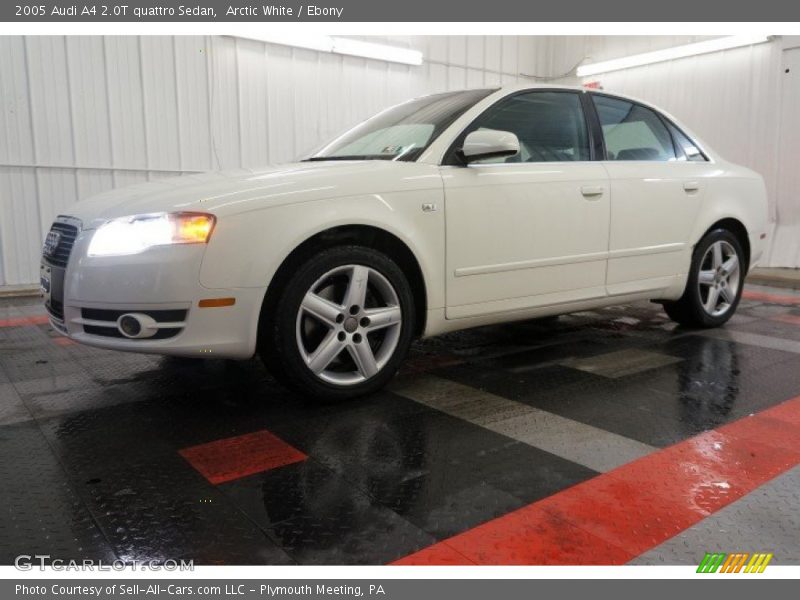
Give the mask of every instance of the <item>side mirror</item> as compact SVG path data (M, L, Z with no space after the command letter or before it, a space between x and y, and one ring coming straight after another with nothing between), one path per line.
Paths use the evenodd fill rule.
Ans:
M513 156L520 152L520 145L517 137L513 132L485 129L470 132L466 137L460 155L466 163L483 159Z

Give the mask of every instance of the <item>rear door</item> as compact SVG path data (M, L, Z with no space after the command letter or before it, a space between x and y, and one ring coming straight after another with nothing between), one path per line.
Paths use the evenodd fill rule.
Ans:
M592 94L604 139L607 159L603 164L609 175L611 187L609 253L607 287L609 295L614 295L664 289L684 275L688 269L694 240L689 238L704 194L704 179L709 173L710 165L702 154L677 127L652 109L624 99L600 94Z

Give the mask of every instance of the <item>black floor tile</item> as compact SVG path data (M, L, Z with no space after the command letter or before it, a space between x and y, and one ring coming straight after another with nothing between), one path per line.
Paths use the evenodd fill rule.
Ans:
M525 354L505 357L486 364L476 363L445 368L437 373L468 385L655 446L665 446L791 398L800 390L800 380L795 377L795 369L800 366L800 355L696 335L680 335L660 344L648 345L644 349L683 358L680 362L616 379L602 377L554 364L546 354L527 353L533 357L527 367Z
M201 564L285 564L293 561L267 535L217 489L189 467L179 455L170 455L159 459L121 467L84 482L81 494L121 560L167 559L180 557L194 560Z
M89 511L68 479L34 421L19 424L0 426L0 529L0 564L13 564L15 557L21 554L41 554L64 560L94 559L109 562L117 558L96 524Z
M781 321L778 319L763 319L749 323L734 328L738 331L753 333L796 341L800 341L800 323L789 323ZM785 315L800 318L788 311Z
M246 514L268 532L271 538L299 563L352 564L386 563L434 543L435 539L388 508L376 502L345 478L310 460L258 474L220 486L221 491Z

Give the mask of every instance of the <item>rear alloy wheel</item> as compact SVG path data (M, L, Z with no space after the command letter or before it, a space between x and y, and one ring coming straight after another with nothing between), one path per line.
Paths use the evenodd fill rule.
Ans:
M741 272L738 254L732 245L723 239L712 243L706 252L701 262L698 277L698 293L705 312L712 317L719 317L725 315L736 303L741 277Z
M391 378L408 350L413 332L414 308L408 283L401 269L387 256L359 246L347 246L327 250L306 262L292 278L278 304L273 330L275 334L274 351L269 353L267 363L280 379L296 390L323 399L339 399L358 396L376 391Z
M688 281L683 296L675 302L663 302L664 308L670 318L684 325L694 327L715 327L723 324L733 315L740 300L744 278L747 266L741 246L736 236L723 228L711 232L704 237L695 249Z

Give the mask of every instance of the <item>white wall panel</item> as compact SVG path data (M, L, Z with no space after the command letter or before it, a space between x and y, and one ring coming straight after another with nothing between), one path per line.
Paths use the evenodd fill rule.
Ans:
M501 70L507 74L515 74L519 72L519 50L518 39L513 37L501 37Z
M76 170L77 184L77 198L87 198L99 193L115 187L113 170L107 169L95 169L80 169Z
M302 49L294 49L293 54L290 86L293 92L293 99L292 110L294 126L295 152L290 158L310 151L320 143L322 127L322 117L321 110L325 101L324 94L318 86L319 72L320 68L319 61L320 53ZM374 80L379 81L385 77L385 64L380 64L377 73L373 74ZM378 85L373 95L383 94L386 85Z
M502 39L498 36L489 36L484 39L484 69L488 71L492 71L499 74L502 69Z
M292 68L292 48L280 46L266 46L269 68L265 70L265 76L268 81L268 94L269 122L268 141L270 152L270 162L275 163L285 162L295 156L294 139L294 129L295 125L291 119L286 117L293 112L293 91L290 84Z
M74 139L70 101L70 81L66 58L66 43L64 37L26 37L27 62L29 85L29 102L32 116L34 147L37 162L47 165L70 165L74 163Z
M0 101L3 107L3 113L0 119L0 165L0 208L0 285L5 281L30 281L29 264L34 260L35 252L31 248L31 242L37 247L36 241L39 232L38 215L38 199L34 170L13 166L21 164L35 164L28 86L27 57L24 39L17 37L0 37Z
M0 36L0 99L3 109L0 121L0 160L4 163L31 164L35 162L28 86L27 57L24 38Z
M485 67L484 60L484 50L485 44L483 36L471 36L465 41L466 49L466 66L479 71Z
M788 206L796 207L800 201L797 197L786 197L786 192L778 189L778 167L785 160L797 165L798 156L785 157L779 153L780 131L786 128L797 128L797 122L781 122L782 73L782 56L786 48L800 45L797 38L777 38L767 43L612 72L586 79L599 82L605 90L632 95L653 103L674 115L728 160L750 167L763 175L767 186L773 230L781 231L779 236L770 231L768 251L761 264L767 266L800 267L800 257L792 248L792 240L800 239L800 222L787 225L783 221L800 209L788 210ZM685 36L659 36L655 37L573 37L557 38L547 45L552 73L563 72L582 60L597 61L688 43L702 39ZM572 76L560 80L565 83L580 83ZM800 85L800 79L788 80L794 86ZM792 107L793 114L797 114L797 107Z
M36 176L34 169L15 167L0 167L0 209L2 216L0 220L0 241L3 251L1 258L4 281L10 283L27 283L39 280L37 263L41 247L41 229Z
M45 231L53 220L46 215L56 215L64 213L68 208L78 200L76 170L71 168L49 168L45 169L36 169L36 175L37 189L39 201L40 231ZM37 265L28 265L33 269Z
M139 51L139 38L131 37L115 36L104 38L105 62L105 71L109 112L109 133L111 141L111 152L112 166L125 168L147 170L149 162L147 148L141 72L141 59Z
M215 152L216 169L230 169L241 165L241 143L239 113L239 85L237 44L241 41L230 37L212 37L210 45L210 98L212 137L211 142Z
M69 89L74 155L75 164L96 167L108 167L112 166L107 89L103 43L103 38L76 36L65 38L70 85Z
M398 36L379 40L422 50L426 63L414 67L288 48L242 39L194 36L167 37L2 37L0 46L0 285L36 282L39 243L55 214L68 211L70 203L107 189L186 172L286 162L387 105L424 93L485 85L511 84L528 79L519 74L544 78L562 76L582 60L596 61L701 40L690 36L551 37L525 38L490 36ZM764 173L769 189L772 215L784 240L800 240L800 223L785 221L800 213L795 198L781 198L778 186L782 51L795 39L597 76L606 89L639 96L672 111L724 155ZM768 263L795 267L800 258L788 248L772 248Z
M418 49L425 54L425 64L416 67L290 48L230 37L179 36L171 37L36 37L0 37L0 285L36 283L41 240L54 217L79 199L113 188L188 172L246 167L289 161L381 109L414 96L438 91L521 81L520 72L544 68L543 45L532 38L485 36L398 36L367 39Z
M776 264L800 265L800 193L800 169L798 169L798 157L800 157L800 47L784 50L781 68L782 90L780 105L780 138L778 152L776 195L776 226L773 236L774 241L770 258Z
M267 77L262 76L269 64L264 43L248 40L238 40L238 77L240 90L239 101L239 129L242 134L241 142L242 152L242 166L251 167L269 163L268 124L269 113L268 100L268 86Z
M208 56L208 38L201 36L178 36L174 38L176 66L176 91L180 108L178 116L180 135L179 143L183 169L202 171L211 169L214 163L211 142L211 127Z
M145 129L146 149L149 165L172 170L180 170L182 165L179 124L179 107L176 84L176 65L173 38L153 36L139 38L139 46L141 54L142 96Z

